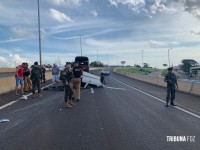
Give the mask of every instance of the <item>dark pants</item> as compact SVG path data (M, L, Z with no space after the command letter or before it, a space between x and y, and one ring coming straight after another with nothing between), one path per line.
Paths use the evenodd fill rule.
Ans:
M66 85L65 84L64 89L65 94L64 99L66 103L67 101L72 99L73 93L71 86L71 84L70 85Z
M167 88L167 94L166 103L169 103L170 98L171 100L171 104L175 103L174 102L175 97L175 93L176 89L175 91L175 85L168 85Z
M32 80L32 93L35 94L36 88L37 85L38 93L41 93L41 84L40 80Z
M42 79L45 84L46 80L45 73L42 74Z

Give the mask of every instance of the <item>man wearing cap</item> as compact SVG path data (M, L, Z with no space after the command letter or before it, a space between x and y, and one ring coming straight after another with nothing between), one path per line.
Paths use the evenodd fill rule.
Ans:
M65 104L64 106L68 108L72 108L75 104L72 101L72 96L73 94L71 81L73 78L73 74L71 70L71 63L69 62L67 62L65 68L62 72L62 79L65 93L64 100L65 100Z
M171 99L170 105L171 104L173 106L177 106L174 104L175 94L176 88L178 89L177 79L175 74L172 72L173 68L171 67L169 68L168 69L168 73L165 77L164 81L167 82L167 90L166 105L164 106L168 107L169 100Z
M41 82L42 72L39 66L38 67L38 62L36 62L35 61L34 66L31 71L31 75L30 79L32 80L32 88L33 98L35 98L35 93L36 87L37 85L38 93L38 97L39 97L43 96L41 94Z
M80 95L81 81L81 77L83 74L82 68L78 66L78 62L75 62L74 64L73 71L74 79L72 80L73 86L74 89L75 87L75 97L78 103L80 100Z

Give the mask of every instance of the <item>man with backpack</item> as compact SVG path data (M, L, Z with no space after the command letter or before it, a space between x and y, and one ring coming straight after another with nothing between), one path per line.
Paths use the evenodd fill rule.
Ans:
M39 97L43 96L41 94L41 82L42 72L39 66L38 67L38 62L35 62L33 67L31 71L31 77L30 77L32 81L32 88L33 98L35 98L35 93L36 87L37 85L38 93L38 97Z

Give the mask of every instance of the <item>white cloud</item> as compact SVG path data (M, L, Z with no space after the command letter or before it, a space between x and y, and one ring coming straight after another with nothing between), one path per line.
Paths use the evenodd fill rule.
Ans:
M89 13L95 17L99 16L98 15L97 11L95 10L93 10Z
M163 13L172 14L176 11L176 9L172 7L170 8L166 7L162 2L162 0L155 0L155 2L151 7L150 9L152 14L156 14L157 11L158 13L158 11Z
M191 31L191 34L195 35L200 37L200 30L199 32Z
M71 6L69 7L74 6L80 6L82 1L84 1L88 3L89 3L89 0L48 0L49 2L53 4L58 5Z
M50 16L54 19L60 22L66 22L64 21L73 22L73 20L68 16L63 13L60 12L54 9L49 9Z
M166 5L164 3L167 1L165 0L152 0L153 3L151 4L146 3L146 1L144 0L109 0L110 4L116 6L117 8L119 3L120 4L126 5L132 10L135 12L139 13L142 12L148 14L148 15L145 16L153 17L149 14L154 14L153 15L157 13L158 12L170 14L174 13L176 10L175 8L171 7L166 7Z
M198 0L174 0L181 3L182 3L185 10L186 11L190 13L194 16L198 18L199 20L200 18L200 1Z
M5 62L6 59L4 57L0 56L0 62Z
M168 47L173 46L177 46L180 44L177 42L168 42L158 41L150 40L149 42L149 46L152 47Z
M130 6L144 5L145 5L145 0L109 0L109 2L113 5L118 6L118 4L121 4L119 3L126 5L126 4Z
M15 36L20 37L33 37L34 36L33 33L24 28L18 27L11 27L10 30Z

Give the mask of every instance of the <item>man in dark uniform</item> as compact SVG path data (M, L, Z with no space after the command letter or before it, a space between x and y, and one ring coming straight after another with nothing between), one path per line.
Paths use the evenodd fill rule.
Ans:
M80 100L80 94L81 82L81 78L83 74L83 72L82 68L78 66L78 62L75 62L74 64L73 71L74 79L72 80L73 86L74 90L75 88L75 92L74 95L75 93L75 98L77 101L78 103Z
M37 89L35 89L37 85L38 91L38 97L39 97L43 96L41 94L41 81L42 73L40 67L38 66L38 62L36 62L35 61L34 66L31 71L31 75L30 79L32 80L32 87L33 99L35 96L35 90Z
M71 70L71 64L72 63L68 62L67 61L65 69L62 72L62 78L65 94L64 98L65 100L65 104L64 106L68 108L72 108L75 104L72 101L73 92L72 89L72 85L71 81L73 78L73 74Z
M168 69L168 73L165 77L164 81L167 82L167 90L166 105L164 106L168 107L169 100L171 99L171 105L173 106L177 106L174 104L175 94L176 88L178 89L177 79L175 74L172 72L173 68L171 67L169 68Z
M44 82L42 83L46 83L46 79L45 76L46 70L44 66L42 65L41 64L42 77L42 79L40 79Z

